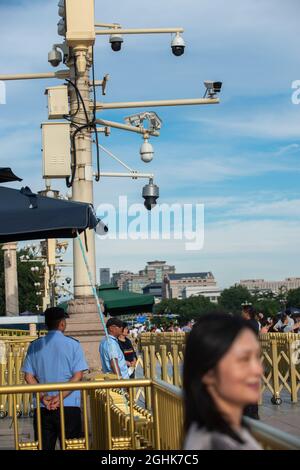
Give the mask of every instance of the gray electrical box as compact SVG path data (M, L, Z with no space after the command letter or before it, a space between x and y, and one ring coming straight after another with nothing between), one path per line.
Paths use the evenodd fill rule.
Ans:
M48 87L45 92L48 97L48 119L63 119L65 115L69 115L68 91L67 86L63 85L59 86L53 87Z
M42 123L42 143L43 165L43 178L64 178L70 176L71 172L71 156L70 133L70 124L64 122Z

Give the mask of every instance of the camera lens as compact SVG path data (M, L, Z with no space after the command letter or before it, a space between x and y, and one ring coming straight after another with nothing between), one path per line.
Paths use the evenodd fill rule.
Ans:
M183 55L184 51L184 46L172 46L172 51L175 56L179 56Z
M122 42L118 41L113 41L112 43L111 41L111 46L112 50L116 52L121 50L121 48Z

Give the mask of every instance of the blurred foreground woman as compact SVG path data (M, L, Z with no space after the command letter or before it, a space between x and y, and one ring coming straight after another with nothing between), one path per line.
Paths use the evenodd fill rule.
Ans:
M200 318L193 328L189 335L186 345L183 378L183 386L185 413L185 438L184 449L191 450L257 450L261 448L248 431L242 421L243 410L246 405L259 402L260 383L263 370L261 364L259 343L255 332L250 324L240 317L221 314L209 314Z

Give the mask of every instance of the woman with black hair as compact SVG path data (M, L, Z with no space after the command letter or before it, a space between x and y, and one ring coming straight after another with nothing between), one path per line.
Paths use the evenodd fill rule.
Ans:
M185 353L183 377L183 386L185 413L185 430L186 434L184 446L185 450L219 450L223 449L244 450L257 450L261 448L248 431L242 420L244 407L250 403L258 403L262 370L260 348L256 333L250 323L239 317L222 314L209 314L200 318L193 328L188 338Z

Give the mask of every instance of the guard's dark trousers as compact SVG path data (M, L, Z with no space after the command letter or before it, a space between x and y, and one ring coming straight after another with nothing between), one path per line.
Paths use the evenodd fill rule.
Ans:
M60 409L54 410L48 410L45 408L41 408L42 439L42 450L55 450L57 438L59 438L61 448L60 412ZM65 425L65 433L66 439L78 438L82 438L81 413L80 407L64 407ZM37 424L37 413L35 409L34 414L34 429L35 441L38 441Z

